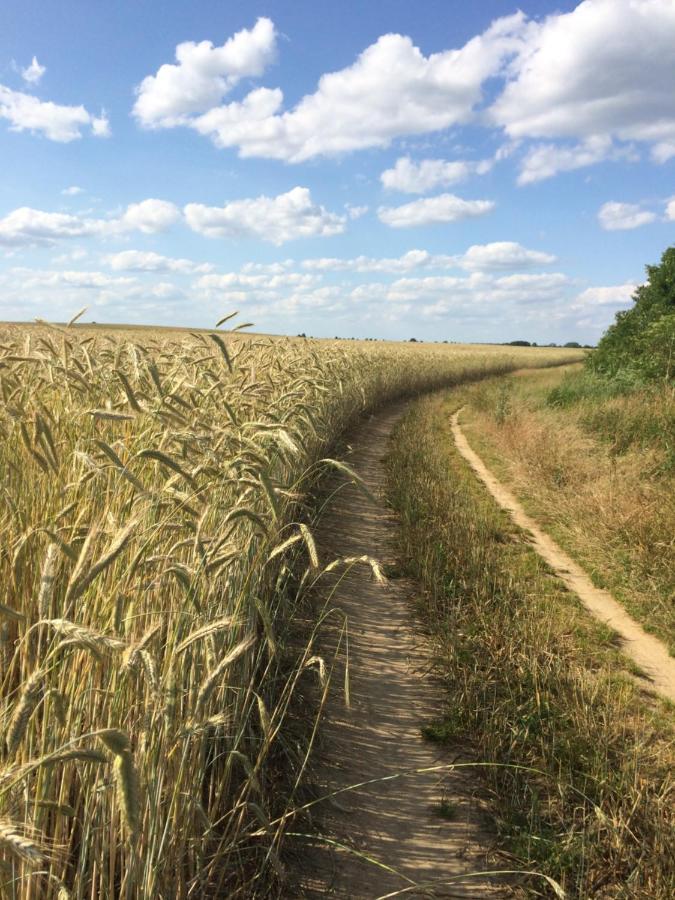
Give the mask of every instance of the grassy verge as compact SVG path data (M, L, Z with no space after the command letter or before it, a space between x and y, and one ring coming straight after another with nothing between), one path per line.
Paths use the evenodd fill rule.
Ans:
M438 666L447 687L447 711L442 721L430 723L425 732L429 739L473 745L476 759L498 765L482 770L492 790L495 817L506 851L526 869L536 869L558 880L572 898L670 898L673 890L672 803L673 730L664 707L647 704L627 674L608 629L588 617L577 601L562 588L476 481L453 447L448 418L472 388L419 401L397 430L388 461L392 500L401 517L402 555L409 573L421 581L425 589L418 604L435 642ZM542 886L538 880L525 887L531 897Z
M675 499L675 391L671 388L643 388L625 381L601 379L574 367L566 373L552 370L513 378L489 380L466 393L467 405L462 415L463 427L472 445L559 542L587 570L597 585L608 588L643 625L675 649Z

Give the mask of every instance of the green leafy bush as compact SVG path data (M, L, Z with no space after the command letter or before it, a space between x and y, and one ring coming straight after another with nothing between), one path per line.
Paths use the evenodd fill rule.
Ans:
M675 247L670 247L664 253L659 265L647 266L647 282L636 289L634 296L634 305L631 309L617 313L615 322L608 329L589 359L589 367L600 374L613 376L622 371L632 372L644 379L672 381L675 377Z

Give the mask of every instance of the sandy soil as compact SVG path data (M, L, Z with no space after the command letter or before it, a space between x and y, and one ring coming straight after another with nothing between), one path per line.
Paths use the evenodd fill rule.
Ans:
M417 586L397 577L383 585L376 582L368 566L354 565L346 572L324 576L321 585L322 596L343 615L335 615L321 648L328 662L345 634L349 650L338 655L321 733L321 741L314 772L315 788L319 796L362 782L431 767L442 767L436 771L406 775L349 790L315 807L314 826L329 840L298 846L302 882L293 897L382 898L402 891L402 897L460 897L487 898L508 896L506 888L487 876L463 877L497 867L486 860L493 840L486 830L480 801L474 796L475 776L470 769L449 769L447 764L460 761L460 753L449 756L421 737L420 726L438 717L443 703L443 689L429 673L428 649L412 618L410 598ZM382 499L373 502L344 475L336 474L328 487L334 493L315 535L323 564L337 556L372 556L386 565L395 563L396 520ZM402 405L390 408L364 422L347 438L351 449L345 460L364 480L375 496L381 499L386 479L382 463L391 429L406 408ZM348 657L349 698L345 697L345 664ZM448 818L441 815L441 802L452 812Z
M612 628L620 637L623 651L633 660L644 674L655 692L675 703L675 659L669 655L666 645L645 631L608 592L595 586L582 568L569 556L537 524L524 510L518 501L497 479L470 446L459 424L460 409L452 418L452 428L456 447L501 507L509 512L514 522L531 536L532 546L549 565L570 590L577 594L583 603L592 614Z

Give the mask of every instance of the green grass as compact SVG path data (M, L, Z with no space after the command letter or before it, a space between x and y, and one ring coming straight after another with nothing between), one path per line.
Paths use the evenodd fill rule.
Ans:
M661 383L644 384L628 376L617 375L612 378L604 377L586 370L569 373L560 383L548 392L545 403L552 408L573 411L586 431L610 445L613 453L622 454L632 448L652 448L663 454L661 470L671 472L675 466L675 386Z
M675 497L672 462L674 399L670 389L639 388L620 396L605 396L605 380L570 367L565 370L549 370L518 377L491 379L464 391L463 427L472 445L496 474L516 494L523 505L585 569L595 584L609 590L643 626L668 644L675 654L675 569L671 563L675 552ZM550 404L550 398L569 394L570 385L577 400L564 406Z
M673 889L672 829L675 824L672 808L673 729L664 706L644 701L616 648L612 633L587 615L574 596L564 590L489 497L454 449L449 428L450 413L465 400L460 391L418 402L397 430L388 461L391 499L401 518L401 553L409 574L422 582L418 609L433 635L437 667L447 689L447 711L443 720L427 724L422 734L429 740L472 749L477 761L496 765L481 769L491 790L494 818L505 849L526 869L543 872L561 883L570 897L670 899ZM532 882L524 891L542 890L539 882Z

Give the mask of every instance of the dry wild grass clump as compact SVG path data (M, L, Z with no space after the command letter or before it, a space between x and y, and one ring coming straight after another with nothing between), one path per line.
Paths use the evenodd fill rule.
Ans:
M303 491L320 470L318 459L351 418L387 399L515 367L514 353L409 347L342 348L339 344L257 339L223 334L136 334L56 327L14 327L0 333L0 639L0 714L4 726L0 760L0 894L4 898L171 898L263 895L282 874L279 852L284 827L269 825L286 808L283 793L270 779L270 759L302 771L302 750L285 738L284 725L298 674L316 662L311 639L289 664L283 641L299 588L320 571L302 506Z

